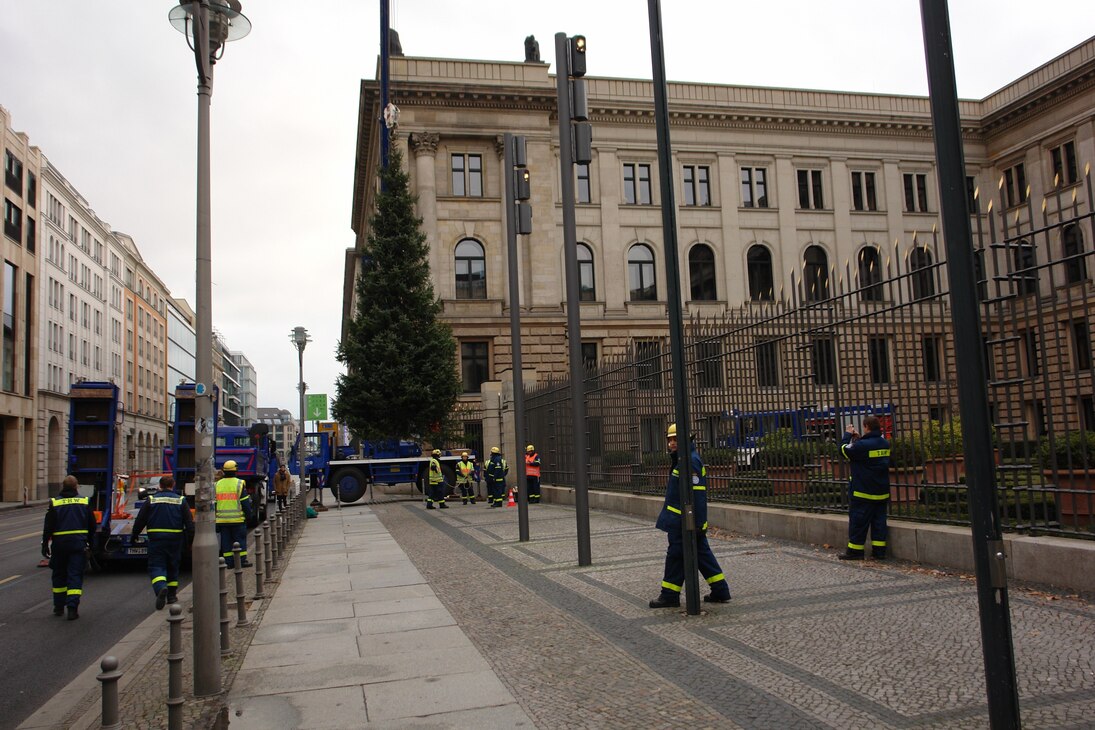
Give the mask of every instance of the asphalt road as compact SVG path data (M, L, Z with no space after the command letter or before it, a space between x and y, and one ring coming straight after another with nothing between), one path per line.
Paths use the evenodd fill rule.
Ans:
M95 664L137 624L154 612L154 596L143 562L86 575L79 620L70 621L52 616L50 569L36 567L40 559L41 533L46 507L0 511L0 651L4 669L0 674L0 728L14 728L90 665ZM188 584L191 576L185 571L180 578L180 586Z

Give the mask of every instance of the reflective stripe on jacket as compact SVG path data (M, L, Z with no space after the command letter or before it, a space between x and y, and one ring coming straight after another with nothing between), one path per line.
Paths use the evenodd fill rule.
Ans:
M59 497L51 498L50 502L55 518L51 537L77 536L86 538L89 533L89 525L93 518L88 518L91 512L89 498L76 496L78 497Z
M220 523L241 523L245 521L242 502L244 498L244 480L233 477L225 477L217 482L215 487L216 497L216 515L215 522Z
M535 452L525 455L526 467L526 476L531 477L537 477L541 476L541 461L539 455Z
M138 535L147 523L147 532L149 536L174 537L181 537L192 521L189 508L185 497L176 493L167 491L161 491L150 496L134 524L133 533Z
M457 462L456 467L457 474L456 478L457 484L468 484L475 480L476 474L476 466L475 462L462 460Z
M485 477L488 482L493 481L500 483L504 483L506 474L508 471L508 466L503 458L498 455L492 455L485 468ZM498 456L497 460L493 457Z
M672 456L672 468L667 484L665 501L656 523L656 528L668 532L682 530L682 513L679 484L678 456L675 452ZM696 528L702 530L707 529L706 476L706 469L697 451L693 449L690 462L691 470L693 510Z
M851 434L845 433L840 451L850 463L851 473L849 485L850 497L877 501L889 498L889 482L890 444L877 430L865 434L855 442L851 442Z
M441 463L437 458L431 457L429 465L429 484L439 484L443 482L443 475L441 469Z

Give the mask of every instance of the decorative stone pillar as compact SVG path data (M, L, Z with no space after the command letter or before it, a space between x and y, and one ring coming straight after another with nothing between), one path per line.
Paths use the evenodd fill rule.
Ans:
M451 265L451 257L443 255L438 234L437 213L436 155L440 137L438 133L424 132L415 132L409 136L409 146L415 157L415 175L418 213L422 220L422 227L429 246L429 263L438 295L443 298L452 298L453 277L448 269Z

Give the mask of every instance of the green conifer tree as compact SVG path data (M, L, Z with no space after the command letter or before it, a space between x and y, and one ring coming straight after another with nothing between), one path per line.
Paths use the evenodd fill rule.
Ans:
M348 327L346 339L338 344L337 356L348 372L338 377L333 415L357 436L365 439L426 437L439 440L463 386L457 374L455 343L450 326L438 318L442 308L431 283L428 259L429 245L414 211L415 197L409 192L408 175L403 171L401 154L393 148L388 167L380 172L382 185L376 199L376 211L371 219L369 235L362 254L364 263L356 284L356 311Z

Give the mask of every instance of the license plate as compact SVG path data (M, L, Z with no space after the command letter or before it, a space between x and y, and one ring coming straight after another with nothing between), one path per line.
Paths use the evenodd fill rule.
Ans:
M132 555L147 555L147 547L132 547L127 549L127 554Z

